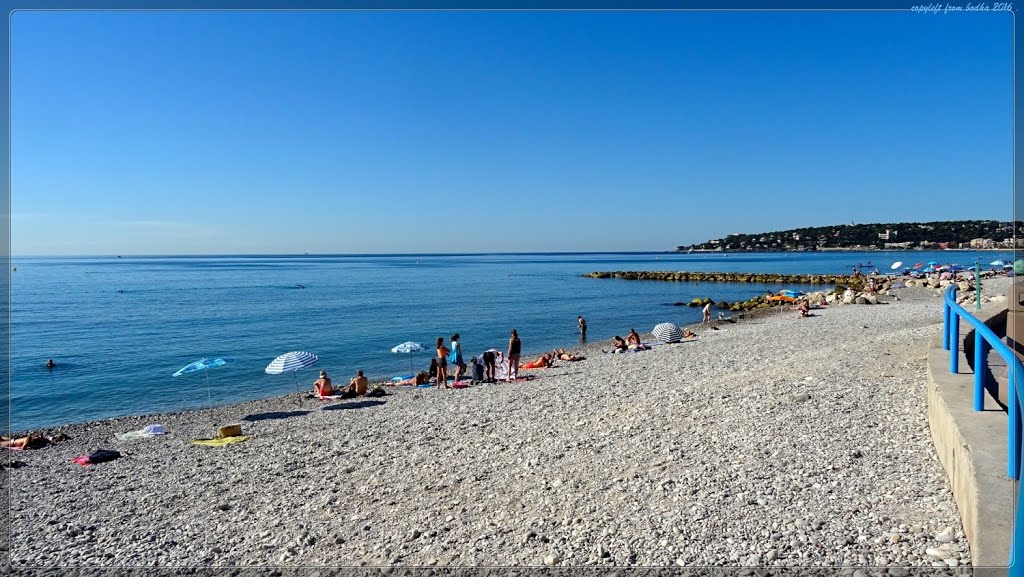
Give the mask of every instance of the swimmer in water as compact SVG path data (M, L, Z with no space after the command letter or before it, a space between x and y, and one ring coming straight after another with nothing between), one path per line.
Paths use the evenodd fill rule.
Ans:
M52 360L54 359L48 359L48 360L45 365L46 367L51 369L55 367L56 366L54 361Z

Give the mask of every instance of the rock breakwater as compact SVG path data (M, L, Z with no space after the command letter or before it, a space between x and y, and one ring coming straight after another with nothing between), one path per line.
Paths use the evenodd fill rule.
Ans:
M581 275L588 278L617 278L629 280L641 280L709 282L766 283L832 284L848 284L854 281L853 277L845 275L794 274L767 273L697 272L674 271L598 271Z

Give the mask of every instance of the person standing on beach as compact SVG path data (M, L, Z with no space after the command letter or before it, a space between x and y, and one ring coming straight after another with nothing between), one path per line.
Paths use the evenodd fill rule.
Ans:
M518 378L519 361L521 352L521 342L516 329L512 329L508 349L508 365L507 380L510 382Z
M445 388L450 388L447 384L447 357L450 352L448 348L444 345L444 337L438 337L436 341L437 369L437 386L441 388L442 384Z
M489 350L484 352L482 356L485 373L484 380L490 382L496 382L496 355L501 353L494 350Z
M705 304L703 311L703 317L702 324L711 322L711 301Z
M456 333L451 336L451 353L453 353L454 359L454 381L458 383L465 368L465 364L463 360L460 341L460 335Z
M581 341L586 341L587 324L585 320L582 316L578 316L578 326L579 328Z

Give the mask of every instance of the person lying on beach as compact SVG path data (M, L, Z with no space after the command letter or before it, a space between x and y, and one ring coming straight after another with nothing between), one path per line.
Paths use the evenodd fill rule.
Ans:
M645 350L649 348L641 342L640 336L635 332L635 329L631 328L629 333L627 337L628 348L631 350Z
M425 371L422 371L411 378L391 383L395 386L417 386L423 384L428 384L430 381L429 373Z
M695 333L688 328L684 328L682 332L682 337L685 339L693 338L697 336L696 333Z
M568 352L563 349L555 349L553 352L556 358L565 361L578 361L585 360L585 357L583 356Z
M319 377L313 384L315 391L318 396L329 396L333 394L332 382L325 370L320 370Z
M5 436L0 436L0 447L5 447L15 449L39 449L59 441L60 439L56 437L47 436L42 434L35 433L27 436L15 439Z
M552 366L555 356L553 353L546 353L539 358L522 365L521 368L526 369L548 368Z

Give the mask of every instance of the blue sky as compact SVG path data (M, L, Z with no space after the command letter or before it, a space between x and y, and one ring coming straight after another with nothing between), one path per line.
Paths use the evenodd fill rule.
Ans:
M863 12L17 12L12 21L12 250L14 255L442 252L664 250L733 233L855 222L889 222L1011 217L1011 17L1005 13L940 14Z

